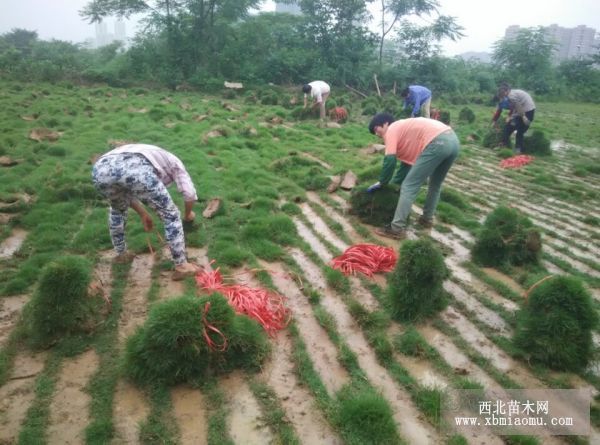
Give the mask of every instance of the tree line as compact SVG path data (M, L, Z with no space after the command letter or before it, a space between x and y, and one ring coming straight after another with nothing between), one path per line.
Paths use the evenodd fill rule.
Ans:
M516 38L500 40L494 44L491 64L441 55L440 43L445 39L460 40L463 30L455 18L440 14L437 0L299 0L302 15L271 13L249 14L262 0L92 0L79 13L92 24L110 16L129 17L134 14L141 18L142 28L127 47L117 42L94 50L71 42L40 40L34 31L15 29L0 36L0 78L40 81L102 82L116 87L144 83L174 88L184 85L209 91L222 87L224 80L241 81L251 85L275 84L280 85L301 84L316 79L323 79L335 86L347 85L362 91L374 91L374 75L379 87L386 91L411 83L425 84L438 93L464 97L489 96L499 82L504 81L537 94L569 100L600 101L600 57L565 61L556 67L551 61L554 45L541 28L522 29ZM370 17L368 6L373 2L381 13L377 33L367 27Z

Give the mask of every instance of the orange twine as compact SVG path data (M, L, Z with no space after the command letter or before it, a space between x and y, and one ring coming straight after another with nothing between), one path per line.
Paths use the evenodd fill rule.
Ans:
M215 327L208 322L206 316L211 306L210 302L206 302L204 308L202 316L203 330L203 335L208 347L212 351L217 351L222 352L227 349L227 340L223 333ZM221 337L223 341L220 345L217 344L210 338L209 331L215 332L217 334Z
M539 285L543 282L554 276L551 274L539 280L530 287L524 294L524 298L527 299L528 299L529 294Z

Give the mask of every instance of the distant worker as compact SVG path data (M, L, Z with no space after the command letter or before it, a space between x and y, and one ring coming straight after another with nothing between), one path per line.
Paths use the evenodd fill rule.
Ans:
M404 239L413 203L423 183L428 179L428 188L422 215L417 223L425 228L432 228L433 218L439 200L442 184L449 170L459 153L459 141L453 130L448 126L438 121L421 117L404 119L395 121L391 114L381 113L374 116L369 125L369 131L383 139L385 147L382 176L387 169L389 178L398 160L410 167L402 183L397 206L391 224L375 231L379 235L395 239ZM372 193L381 188L379 181L366 189Z
M428 88L418 85L411 85L404 89L399 95L404 98L403 110L406 110L409 106L413 107L410 117L418 117L422 114L423 117L430 118L430 109L432 94Z
M174 181L177 186L178 191L182 193L185 204L184 220L190 223L196 216L192 209L197 196L193 183L181 160L169 152L157 146L142 144L126 144L118 147L102 155L94 164L92 171L92 180L97 190L110 201L109 216L109 230L113 246L117 254L114 262L123 263L131 261L135 255L127 250L125 239L125 230L129 207L135 210L141 218L145 231L150 232L153 227L153 222L142 203L154 209L163 222L165 237L168 243L175 268L173 279L182 279L187 276L194 276L199 269L197 265L187 262L183 226L179 210L173 201L166 187Z
M496 97L498 104L492 119L492 123L495 127L503 109L508 109L509 111L503 131L502 143L506 146L510 146L510 139L512 134L516 129L515 146L514 153L522 153L524 150L524 136L534 118L535 112L535 104L530 95L526 91L515 89L511 89L508 84L502 84L499 89Z
M304 85L303 84L302 90L304 94L304 108L307 108L308 104L308 96L315 100L312 105L313 108L318 105L320 108L320 119L324 121L326 113L326 101L330 93L330 87L327 83L323 81L317 80Z

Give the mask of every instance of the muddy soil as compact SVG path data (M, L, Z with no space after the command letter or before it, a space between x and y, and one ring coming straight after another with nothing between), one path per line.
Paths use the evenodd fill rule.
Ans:
M27 236L27 231L23 230L24 229L15 228L9 237L3 240L0 244L0 259L5 259L9 258L15 254L20 248Z

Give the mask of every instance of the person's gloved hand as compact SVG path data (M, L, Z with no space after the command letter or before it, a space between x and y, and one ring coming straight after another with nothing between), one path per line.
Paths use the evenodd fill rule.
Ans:
M530 122L530 121L526 116L522 116L522 121L525 126L529 126Z
M370 186L366 189L366 193L373 193L378 190L382 187L379 181Z

